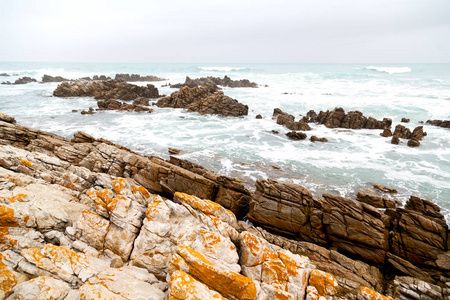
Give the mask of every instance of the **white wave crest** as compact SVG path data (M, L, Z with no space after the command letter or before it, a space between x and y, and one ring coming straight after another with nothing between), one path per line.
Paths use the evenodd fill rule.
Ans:
M364 68L367 70L373 70L390 74L403 73L407 73L412 71L412 69L408 67L382 67L368 66Z
M199 67L200 70L207 71L213 71L224 72L237 71L244 70L247 68L241 67L219 67L213 66L211 67Z

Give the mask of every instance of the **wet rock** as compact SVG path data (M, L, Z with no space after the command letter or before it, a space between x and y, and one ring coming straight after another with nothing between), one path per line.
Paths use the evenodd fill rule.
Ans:
M392 139L391 140L391 144L397 144L397 146L400 142L400 140L399 135L393 135Z
M409 140L407 144L410 147L416 147L420 146L420 144L419 140L418 140L414 138L413 138Z
M316 136L311 136L310 140L313 142L327 142L329 141L325 138L319 138Z
M29 77L25 77L27 76L20 78L16 80L15 81L13 84L27 84L33 82L37 82L37 80L33 78Z
M274 134L279 134L279 131L275 130L270 131Z
M427 120L426 123L431 125L446 128L450 128L450 120Z
M129 104L115 100L99 100L97 103L99 110L112 110L133 112L152 112L153 110L147 107L141 106L143 105L138 105L134 102L131 104Z
M44 83L55 82L59 82L68 81L69 79L64 78L60 76L52 77L54 76L47 75L45 74L42 78L42 82Z
M257 116L256 114L256 119L262 119L262 115L258 114Z
M293 140L302 140L307 138L307 135L305 133L301 132L292 131L287 133L286 132L286 136L289 136L287 137Z
M133 82L137 82L142 81L146 82L157 81L163 81L167 79L156 77L158 76L150 75L146 76L142 76L138 74L116 74L114 79L118 81Z
M91 115L95 114L95 112L93 108L91 107L90 106L89 110L82 110L81 113L83 115Z
M149 106L149 99L147 98L141 97L134 99L132 104L135 105L145 106Z
M401 122L408 123L410 122L410 119L404 118L404 116L401 120Z
M385 128L387 129L384 129L382 133L380 133L381 136L386 137L391 137L393 135L391 130L389 128Z
M375 183L371 185L376 189L385 193L397 193L397 190L396 189L387 187L380 184Z
M414 139L418 141L422 140L423 136L426 136L427 134L427 133L423 131L423 126L417 126L413 131L411 135L411 139Z
M5 113L0 113L0 121L6 122L8 123L15 124L16 122L15 118L9 115L3 114Z
M133 100L140 97L151 98L156 98L160 97L157 88L150 84L146 86L138 86L113 80L99 81L75 80L77 81L65 82L60 83L53 93L54 96L61 97L94 97L95 99L108 100Z
M101 76L95 75L94 75L92 80L98 81L102 81L111 80L111 77L107 77L104 75L99 75Z
M395 128L393 135L403 139L410 139L411 137L411 133L410 129L400 124L398 124Z
M246 87L257 88L258 84L251 82L247 79L233 80L227 76L223 78L209 76L196 79L192 79L187 76L184 84L178 84L170 85L171 88L180 88L187 87L191 88L205 86L203 87L213 86L215 87L220 86L236 88L239 87Z
M396 201L386 197L384 197L376 192L375 190L367 188L361 188L358 192L357 196L357 200L371 205L378 208L396 208Z
M179 149L169 147L168 150L169 154L176 155L180 153L182 151Z
M184 108L188 110L188 112L197 112L200 114L218 114L224 116L234 116L234 117L246 115L248 114L248 106L240 103L236 100L229 97L218 91L213 87L195 87L193 88L185 87L173 93L169 96L158 100L156 104L159 107L163 107Z
M7 77L12 76L6 73L0 73L0 76L5 77Z

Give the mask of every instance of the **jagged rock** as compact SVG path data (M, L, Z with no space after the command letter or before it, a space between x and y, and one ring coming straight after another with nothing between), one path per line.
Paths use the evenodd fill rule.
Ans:
M262 115L258 114L257 116L256 114L256 119L262 119Z
M135 100L132 104L129 104L115 100L100 100L96 102L100 110L112 110L133 112L153 112L153 110L147 107L140 105L135 104Z
M65 82L60 83L53 93L54 96L61 97L94 97L95 99L110 100L114 100L118 99L123 100L133 100L140 97L151 98L158 98L160 96L156 87L150 84L146 86L139 86L113 80L99 81L76 80L77 81Z
M371 205L378 208L396 208L396 201L386 197L384 197L375 191L375 190L367 188L362 188L358 191L357 196L357 200Z
M422 140L423 136L426 136L427 134L427 133L423 131L423 126L417 126L413 131L411 135L411 139L416 139L418 141Z
M69 79L64 78L60 76L52 77L54 76L46 75L46 74L42 77L42 81L43 83L54 82L59 82L68 81Z
M134 105L149 106L149 100L148 98L140 97L134 100L132 104Z
M427 273L419 268L415 266L411 263L397 256L390 253L388 253L387 256L387 262L394 268L401 272L401 274L405 274L434 284L436 281Z
M392 125L392 120L384 117L383 121L379 121L372 117L365 117L361 112L357 111L351 111L346 114L343 108L338 107L331 111L320 111L318 115L312 110L307 113L306 118L308 122L315 122L320 124L324 124L327 128L338 128L359 129L363 128L368 129L383 129L388 128Z
M401 120L401 122L408 123L410 122L410 119L404 118L404 116Z
M371 185L373 186L373 187L378 190L385 193L397 193L397 190L396 189L387 187L380 184L375 183Z
M324 138L319 138L316 136L311 136L310 140L313 142L328 142L328 140L327 139L323 137Z
M286 136L289 136L287 137L293 140L302 140L307 138L307 135L305 133L301 132L292 131L287 133L286 132Z
M399 135L393 135L392 139L391 140L391 144L399 144L400 142Z
M91 107L90 106L89 110L82 110L81 113L83 115L91 115L95 114L95 112L93 108Z
M396 276L394 280L390 284L388 288L390 294L396 299L414 300L417 299L446 299L444 296L444 289L439 286L428 283L412 277L400 276Z
M192 88L202 86L208 87L209 86L215 86L213 87L222 86L235 88L240 87L246 87L257 88L258 84L251 82L247 79L235 80L231 80L227 75L222 79L218 77L214 77L210 76L196 79L192 79L187 76L184 84L178 84L170 85L171 88L180 88L187 87Z
M154 81L163 81L168 79L166 79L160 78L154 75L142 76L138 74L116 74L114 79L118 81L132 82L147 81L147 82Z
M94 75L92 80L98 81L102 81L111 80L111 77L107 77L104 75L99 75L101 76L95 75Z
M90 135L84 132L78 131L79 132L75 132L73 136L74 136L71 140L71 142L78 143L91 143L95 141L96 139Z
M393 134L393 136L398 136L398 138L406 139L410 139L411 137L411 133L410 129L400 124L398 124L395 128L395 130Z
M163 98L157 101L156 106L161 107L185 108L190 112L197 112L201 114L219 114L225 116L234 116L234 117L246 115L248 114L248 106L240 103L236 100L229 97L212 87L193 87L195 88L184 87L180 91L174 92L168 97Z
M9 299L65 299L71 290L69 284L61 280L56 279L48 276L40 276L19 284L14 287L12 295L10 295Z
M450 128L450 120L427 120L426 123L431 125L446 128Z
M169 154L175 155L180 154L181 150L179 149L174 148L170 147L168 149Z
M299 130L306 131L311 130L311 128L306 122L302 121L295 122L295 118L294 116L284 112L279 109L275 109L273 114L277 121L277 124L286 126L289 129L295 131Z
M407 144L410 147L416 147L420 146L420 142L417 139L413 138L409 140Z
M387 129L384 129L382 133L380 133L381 136L386 137L391 137L393 135L390 129L389 128L385 128Z
M3 121L9 123L15 124L16 122L15 118L11 116L7 115L3 113L0 113L0 121Z
M37 80L33 78L29 77L25 77L27 76L20 78L16 80L15 81L13 84L27 84L33 82L37 82Z
M362 300L394 300L394 299L388 296L385 296L367 287L364 287L364 286L360 288L361 296L362 296Z

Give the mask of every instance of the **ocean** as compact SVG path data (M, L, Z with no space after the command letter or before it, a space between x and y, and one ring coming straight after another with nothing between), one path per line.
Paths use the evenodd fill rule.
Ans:
M424 124L424 129L428 134L417 148L408 147L404 139L400 145L391 145L390 139L380 136L381 130L365 130L331 129L311 123L312 130L307 132L308 139L300 141L289 140L285 134L289 130L272 119L273 108L279 108L299 118L313 108L316 112L342 107L346 112L359 109L366 117L371 116L381 120L385 117L393 119L393 125L402 124L412 130L428 119L450 120L450 64L370 64L352 65L314 64L140 64L96 63L0 63L0 73L18 74L10 77L0 77L0 81L13 81L19 77L30 76L40 81L44 74L74 79L87 76L104 75L113 77L117 73L133 73L167 78L167 81L152 82L162 94L168 95L177 90L163 85L184 82L186 76L193 78L208 76L222 77L226 75L233 79L247 79L262 85L258 88L222 88L225 94L249 106L249 116L235 118L189 113L182 109L158 108L152 113L102 111L92 115L80 115L81 110L98 106L93 98L64 98L52 97L52 93L59 83L31 83L24 85L0 85L0 112L14 116L19 124L55 133L69 138L77 131L83 131L97 138L105 138L143 154L168 158L168 146L182 150L180 157L200 164L220 174L241 178L250 189L257 178L274 178L303 185L317 197L326 192L352 198L360 188L378 183L398 190L398 194L391 196L405 203L411 194L431 200L440 205L448 220L450 216L450 130ZM328 143L314 143L308 140L312 135L328 138ZM411 119L409 123L400 123L402 116ZM262 119L254 118L261 113Z

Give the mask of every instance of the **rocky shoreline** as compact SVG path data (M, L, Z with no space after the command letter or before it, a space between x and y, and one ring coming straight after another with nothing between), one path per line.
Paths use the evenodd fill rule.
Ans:
M257 181L255 191L247 190L239 179L218 175L196 164L172 156L168 161L157 157L146 157L103 139L96 139L82 132L75 133L72 139L18 125L12 116L0 115L0 294L0 298L92 299L96 297L118 299L284 299L379 299L450 299L450 243L449 230L437 204L412 196L405 207L400 207L385 194L378 195L370 190L361 191L355 200L328 194L316 199L302 186L270 179Z

